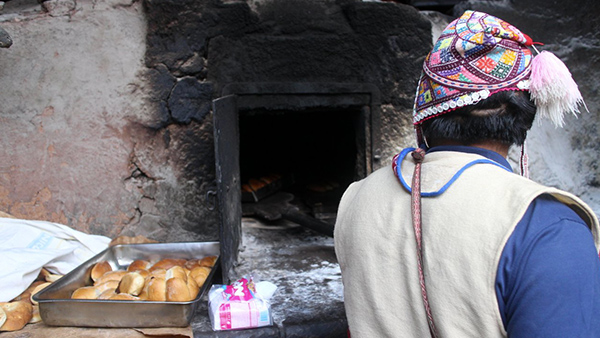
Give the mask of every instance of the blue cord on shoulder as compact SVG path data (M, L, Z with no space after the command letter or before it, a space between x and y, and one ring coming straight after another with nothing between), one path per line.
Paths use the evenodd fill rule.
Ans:
M510 172L510 170L498 163L486 158L482 158L470 162L464 165L461 169L457 171L449 181L443 186L439 190L430 192L421 192L421 197L434 197L440 195L448 189L465 170L474 165L483 163L492 164L504 169ZM401 173L401 164L405 157L411 152L415 150L415 148L406 148L402 150L397 159L396 166L396 173L403 187L410 193L412 193L412 189L408 183L404 179Z

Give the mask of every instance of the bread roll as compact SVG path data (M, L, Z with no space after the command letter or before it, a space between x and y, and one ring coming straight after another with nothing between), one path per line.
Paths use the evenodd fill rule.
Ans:
M200 288L196 282L195 279L191 278L188 278L187 283L188 290L190 295L190 300L192 300L196 298L200 290Z
M200 259L188 259L184 265L184 268L191 271L194 268L198 266L200 266Z
M148 284L149 280L147 279L146 278L145 283L142 289L142 290L138 296L139 299L142 300L148 300Z
M186 259L179 259L165 258L155 263L149 270L151 272L158 269L164 269L166 270L174 266L184 266L187 261Z
M108 281L113 280L120 281L123 276L128 272L124 270L117 270L115 271L109 271L104 274L95 281L94 284L95 285L101 284Z
M181 279L185 282L187 282L187 270L180 266L175 266L171 268L170 268L166 271L165 278L167 280L173 278L177 278Z
M184 266L187 269L191 271L194 268L199 266L203 266L212 268L215 264L218 257L216 256L207 256L200 259L192 259L188 260Z
M211 268L215 265L217 258L217 256L208 256L203 258L199 261L199 265L202 266Z
M269 184L273 183L274 181L274 179L268 176L263 176L258 179L268 185Z
M151 277L148 282L147 295L147 299L150 301L166 301L166 279L159 277Z
M122 244L133 244L154 243L158 243L157 241L150 239L149 239L142 235L139 235L134 237L130 236L120 236L112 240L109 244L109 246L112 246Z
M180 278L171 278L166 281L166 300L169 301L182 302L189 301L193 299L190 294L188 286L186 281Z
M63 275L57 274L52 274L51 272L44 268L42 268L38 276L38 280L42 280L48 282L54 282L63 277Z
M139 274L144 278L147 278L150 274L151 273L147 270L136 270L138 271L133 271Z
M147 279L147 285L141 293L139 298L154 301L166 301L184 302L194 300L200 291L198 285L194 279L188 276L187 270L180 266L174 266L166 271L163 275L149 276Z
M152 271L150 271L150 276L158 277L162 277L165 278L167 269L156 269Z
M14 331L22 329L30 320L32 317L33 308L31 304L27 302L23 301L15 301L17 302L0 303L0 307L6 315L6 319L0 328L0 331Z
M257 191L267 185L266 184L266 183L262 181L255 179L250 179L248 182L248 183L252 189L252 190Z
M32 308L32 316L28 323L31 324L37 323L42 321L42 319L39 310L39 305L33 305Z
M135 260L128 266L127 271L133 272L132 271L146 270L150 269L150 268L152 265L149 261L145 260Z
M145 283L145 279L142 275L137 272L129 272L124 275L121 279L117 288L117 293L123 293L135 296L138 296L141 292L143 288Z
M107 290L116 290L119 285L119 281L115 280L110 280L105 282L94 286L98 291L102 293L103 292Z
M48 282L46 282L36 286L31 293L30 298L30 302L32 305L36 305L39 303L33 299L33 296L37 293L49 286L52 283Z
M81 287L77 289L72 293L71 298L74 299L97 299L101 293L102 292L95 287L93 286L84 286L86 287Z
M199 288L197 284L193 278L189 278L185 280L180 278L174 277L176 278L171 278L166 281L166 290L167 294L166 299L168 301L177 301L184 302L191 301L195 299L199 292Z
M198 286L193 282L193 286L180 278L172 278L167 280L166 291L167 289L167 295L166 297L168 302L188 302L194 299L198 293Z
M42 268L39 273L38 276L37 280L42 280L47 281L46 278L52 274L47 270L48 269Z
M201 288L205 282L211 270L210 268L206 267L196 267L190 271L190 277L194 279L197 284L199 288Z
M55 274L50 274L46 276L45 281L48 282L52 283L58 280L63 277L63 275Z
M5 311L1 308L0 309L0 327L2 327L6 321L7 320L7 316Z
M117 295L116 288L111 288L113 289L107 289L102 292L98 297L97 299L101 300L105 300L109 299L114 296Z
M110 265L107 261L103 261L95 264L92 268L90 275L91 278L94 283L100 278L107 273L107 272L112 271L112 267Z

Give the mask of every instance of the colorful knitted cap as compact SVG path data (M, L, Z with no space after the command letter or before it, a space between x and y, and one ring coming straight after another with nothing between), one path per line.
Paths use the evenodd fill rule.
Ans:
M416 125L427 119L466 105L473 105L497 92L505 90L527 90L529 86L529 78L531 71L532 52L526 47L532 45L532 39L508 23L488 14L469 10L446 27L425 60L416 96L412 122Z

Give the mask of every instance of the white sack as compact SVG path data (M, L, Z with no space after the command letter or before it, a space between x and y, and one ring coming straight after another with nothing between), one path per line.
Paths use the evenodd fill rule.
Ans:
M36 278L43 267L55 274L66 274L98 253L107 248L111 240L107 237L82 233L67 226L51 222L6 218L0 218L0 302L10 301L24 291Z

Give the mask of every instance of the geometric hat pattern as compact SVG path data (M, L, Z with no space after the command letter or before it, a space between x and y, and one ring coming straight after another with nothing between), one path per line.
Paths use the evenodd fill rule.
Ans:
M532 53L527 46L532 46L532 40L515 27L500 19L485 13L469 10L446 27L424 61L422 74L418 85L413 112L413 124L417 125L423 121L466 105L473 105L495 93L505 90L528 90L531 70Z

